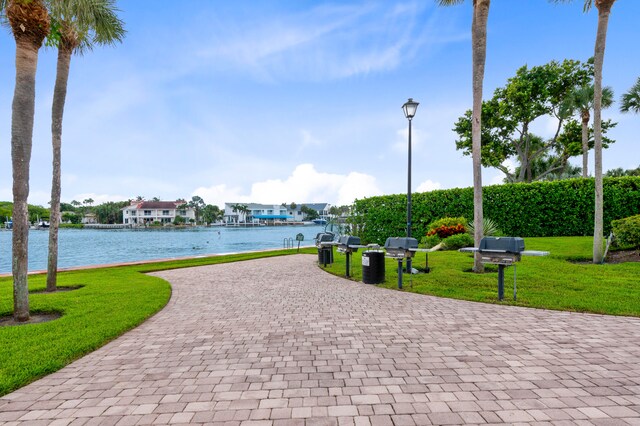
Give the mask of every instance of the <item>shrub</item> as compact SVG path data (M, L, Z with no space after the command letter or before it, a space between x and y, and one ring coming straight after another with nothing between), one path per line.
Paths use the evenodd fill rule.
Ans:
M434 247L440 243L441 239L437 234L433 234L435 235L426 236L422 238L420 242L423 247L428 249Z
M431 236L436 235L441 239L443 239L453 235L466 232L467 220L463 217L444 217L433 222L429 224L428 229L427 236Z
M466 227L468 222L464 217L444 217L430 223L427 228L429 232L443 226L447 226L450 227L458 225L462 225Z
M426 236L438 235L442 239L446 238L453 235L464 233L467 231L464 226L460 224L453 226L449 226L443 225L439 227L428 232Z
M472 236L467 233L461 233L459 234L453 235L443 240L443 245L445 250L457 250L464 247L474 247L474 240Z
M622 219L612 221L612 226L615 237L616 245L621 247L640 248L640 214Z
M502 232L500 231L496 222L489 218L483 215L483 236L501 236ZM474 227L472 222L467 225L467 231L472 237L474 234Z

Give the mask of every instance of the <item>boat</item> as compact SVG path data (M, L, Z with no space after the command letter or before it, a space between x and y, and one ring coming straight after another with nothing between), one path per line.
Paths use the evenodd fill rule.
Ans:
M325 225L327 224L327 220L325 219L316 219L312 221L312 222L317 225Z
M5 222L5 229L10 230L12 230L13 226L13 222L10 220Z

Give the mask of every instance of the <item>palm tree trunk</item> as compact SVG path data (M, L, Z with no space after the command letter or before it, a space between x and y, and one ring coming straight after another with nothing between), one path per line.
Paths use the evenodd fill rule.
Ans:
M52 108L52 146L53 150L52 173L51 206L49 236L47 280L47 291L51 292L56 291L57 285L58 243L58 231L60 220L61 173L61 160L62 126L64 109L72 50L60 46L58 53L57 69Z
M601 0L595 2L598 9L598 26L595 46L594 63L594 149L595 162L594 164L595 186L595 203L594 226L593 261L596 265L603 262L603 187L602 164L602 139L601 118L602 96L602 73L606 41L608 21L611 8L615 0L611 0L605 1Z
M490 0L474 0L474 6L472 26L472 35L473 99L472 122L472 151L474 198L474 246L479 247L483 235L483 198L481 156L481 122L483 83L486 54L486 30L489 10ZM480 273L484 272L484 267L482 263L480 253L475 253L473 272Z
M582 178L588 178L588 154L589 148L588 144L589 138L589 134L588 123L590 118L588 111L586 113L582 112L582 129L581 127L582 133L581 135L582 139L582 161L583 165L582 170Z
M35 80L38 56L38 49L28 40L16 39L16 83L12 107L12 133L11 146L13 177L13 219L14 225L12 235L12 270L14 285L14 320L19 321L29 321L28 274L28 247L29 225L28 211L29 179L29 169L32 147L33 126L35 109Z

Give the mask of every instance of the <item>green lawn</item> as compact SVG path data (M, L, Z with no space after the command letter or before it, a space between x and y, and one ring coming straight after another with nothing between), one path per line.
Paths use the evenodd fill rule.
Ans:
M577 261L588 261L592 251L592 237L557 237L553 238L525 238L526 250L542 250L551 252L550 257L522 257L522 261L516 264L517 276L517 302L513 302L513 266L505 269L505 298L502 303L497 300L497 266L488 265L486 274L476 274L469 272L473 263L472 254L449 251L429 253L430 273L410 276L405 273L403 281L403 291L482 302L516 305L539 308L617 315L640 316L640 263L629 263L613 265L599 265L575 263ZM385 283L379 286L397 290L397 262L388 258L385 263L386 273ZM327 267L327 271L341 276L345 274L345 256L335 252L333 265ZM361 251L353 255L352 272L353 280L362 280ZM425 253L418 253L413 261L414 267L425 267Z
M44 323L0 327L0 397L32 381L61 368L138 325L161 309L168 302L171 292L170 285L164 280L143 274L145 272L238 261L261 257L277 256L296 252L288 250L210 257L131 266L83 270L60 273L58 279L59 287L83 286L76 290L48 294L37 291L46 288L45 275L37 275L29 277L30 295L29 299L31 313L56 312L63 314L59 319ZM10 315L13 311L12 278L0 278L0 316ZM306 249L306 252L315 253L315 249Z

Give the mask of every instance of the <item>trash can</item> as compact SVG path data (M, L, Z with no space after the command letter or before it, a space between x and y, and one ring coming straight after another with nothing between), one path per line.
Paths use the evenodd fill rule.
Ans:
M385 276L385 255L384 251L375 251L369 250L362 253L362 281L366 284L378 284L384 282Z
M319 247L318 250L318 263L321 265L329 265L333 263L333 246L327 246L323 247Z

